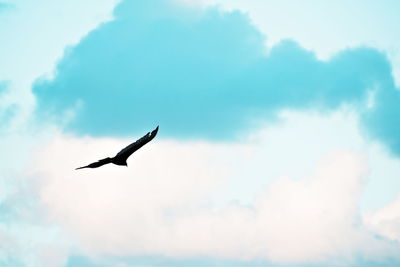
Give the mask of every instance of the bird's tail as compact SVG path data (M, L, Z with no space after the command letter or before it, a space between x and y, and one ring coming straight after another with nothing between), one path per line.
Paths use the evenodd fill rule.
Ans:
M98 161L82 167L76 168L75 170L86 168L96 168L101 166L112 162L112 159L108 157L104 159L102 159Z
M74 170L77 170L85 168L90 168L87 166L82 166L84 167L79 167Z

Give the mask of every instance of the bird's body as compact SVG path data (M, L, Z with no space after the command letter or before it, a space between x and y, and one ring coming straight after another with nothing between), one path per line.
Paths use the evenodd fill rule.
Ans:
M152 140L156 135L159 127L158 126L151 132L149 132L141 138L126 147L119 152L112 158L108 157L100 160L98 161L82 167L76 168L76 170L86 168L96 168L104 165L110 163L114 163L112 164L123 166L127 166L127 162L126 162L129 156L133 153Z

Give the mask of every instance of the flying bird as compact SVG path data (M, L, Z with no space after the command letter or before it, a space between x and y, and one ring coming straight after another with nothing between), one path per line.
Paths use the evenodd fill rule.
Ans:
M129 145L116 154L115 156L111 158L109 157L99 160L98 161L82 167L76 168L76 170L86 168L96 168L104 165L110 163L117 164L115 165L127 166L127 162L126 161L130 155L152 140L156 135L158 131L159 127L157 126L153 131L149 132L145 135L133 143Z

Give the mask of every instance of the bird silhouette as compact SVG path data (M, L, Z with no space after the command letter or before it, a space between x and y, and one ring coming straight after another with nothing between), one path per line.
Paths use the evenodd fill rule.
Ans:
M76 168L76 170L86 168L96 168L102 166L106 164L111 163L122 166L127 166L127 164L126 160L127 160L129 156L149 142L155 137L158 131L159 127L157 126L153 131L149 132L145 135L133 143L129 145L116 154L115 156L111 158L109 157L99 160L98 161L82 167Z

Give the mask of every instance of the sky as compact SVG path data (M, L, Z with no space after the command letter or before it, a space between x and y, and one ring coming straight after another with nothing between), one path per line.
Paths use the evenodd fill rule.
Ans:
M400 5L394 0L375 1L247 0L118 0L86 1L15 0L0 2L0 151L0 266L60 266L70 267L93 266L164 266L313 267L400 266L400 38L398 34ZM112 165L76 171L76 167L112 155L158 125L160 129L156 138L129 158L128 168Z

